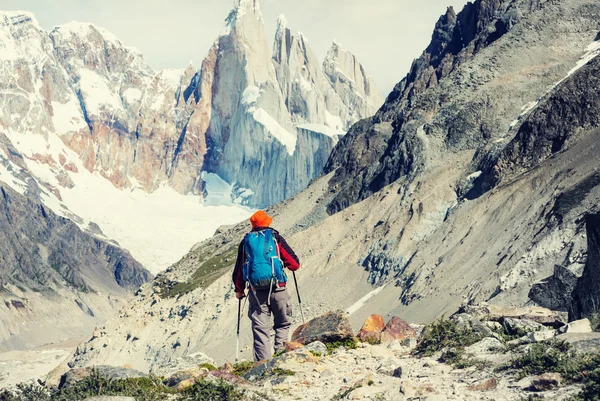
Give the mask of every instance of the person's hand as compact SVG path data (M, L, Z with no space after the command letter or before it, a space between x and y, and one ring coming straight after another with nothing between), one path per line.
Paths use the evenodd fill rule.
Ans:
M245 295L244 292L236 292L236 298L239 300L243 299L244 297L245 299Z

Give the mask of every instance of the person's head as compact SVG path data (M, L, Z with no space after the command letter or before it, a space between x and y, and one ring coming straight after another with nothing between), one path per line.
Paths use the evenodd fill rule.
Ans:
M260 210L259 210L250 217L250 224L251 222L253 228L260 227L268 227L270 226L272 222L272 218L269 216L264 211Z

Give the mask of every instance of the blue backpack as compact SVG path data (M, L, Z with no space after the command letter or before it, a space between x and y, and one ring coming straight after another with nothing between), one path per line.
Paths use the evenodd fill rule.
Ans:
M244 245L246 260L243 266L243 279L250 284L251 289L269 289L276 284L287 283L287 277L283 269L284 267L283 263L279 257L277 243L272 229L267 229L248 233L244 239Z

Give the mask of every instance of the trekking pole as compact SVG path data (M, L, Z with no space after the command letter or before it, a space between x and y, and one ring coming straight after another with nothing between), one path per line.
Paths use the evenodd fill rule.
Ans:
M242 299L239 299L238 308L237 332L237 337L236 354L235 361L237 362L239 359L240 338L240 325L241 317Z
M295 271L291 273L293 273L293 276L297 293L299 305L303 323L304 325L305 321L302 305L301 299L300 295L297 281Z

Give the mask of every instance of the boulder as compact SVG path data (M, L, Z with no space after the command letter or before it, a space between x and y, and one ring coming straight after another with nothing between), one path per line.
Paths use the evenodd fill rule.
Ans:
M464 349L469 354L479 357L493 353L503 352L507 348L504 344L496 338L488 337Z
M197 367L183 370L172 375L166 380L165 384L170 387L174 387L178 390L183 390L188 387L194 384L196 380L204 376L206 376L209 371L210 370L203 368Z
M381 334L386 326L385 322L382 316L374 314L367 318L359 332L357 336L360 341L370 343L379 343L381 340Z
M390 343L395 340L402 342L409 339L415 339L417 335L416 331L406 322L398 317L394 316L388 322L385 327L381 335L381 343Z
M152 374L161 377L169 377L172 375L184 370L196 368L205 363L214 364L214 361L209 357L202 353L198 352L187 356L164 362L152 365L150 372Z
M556 328L565 326L567 318L566 313L557 312L546 308L538 307L504 307L495 305L491 305L483 303L478 305L466 305L461 307L461 313L466 313L476 317L483 321L494 321L499 322L506 318L523 319L529 320L546 326L550 326Z
M583 355L588 354L600 354L600 333L595 332L593 333L566 333L556 336L556 339L560 341L565 341L571 344L576 352Z
M554 330L545 330L541 331L537 331L529 333L526 337L528 341L528 342L532 343L545 341L550 339L556 336L557 332Z
M285 342L284 345L287 352L293 351L301 348L305 345L299 342Z
M327 346L321 342L317 341L315 341L306 346L301 349L305 351L322 355L326 355L328 352Z
M587 319L583 319L575 321L569 323L565 326L560 328L559 331L561 333L591 333L593 332L590 321Z
M391 358L386 358L380 365L377 369L377 372L383 374L394 377L401 378L403 370L400 363L396 360Z
M492 378L487 379L474 384L467 387L468 391L490 391L496 389L498 383L496 378L492 377Z
M298 327L294 332L292 336L292 341L301 343L307 345L315 341L319 341L325 343L350 340L354 339L354 336L351 325L346 315L343 311L336 311L327 313L308 322Z
M506 317L501 319L501 323L510 335L523 335L527 333L544 330L545 326L532 320L526 319L521 319Z
M71 369L60 378L59 389L67 388L97 373L100 376L106 379L113 380L148 377L147 375L141 372L132 369L107 366L97 366L93 367L90 367Z
M534 391L549 391L558 389L562 384L563 380L562 376L558 373L546 373L532 379L530 389Z
M59 386L62 376L70 370L69 366L65 363L62 363L56 367L51 371L47 374L44 380L44 385L49 388L54 388Z

